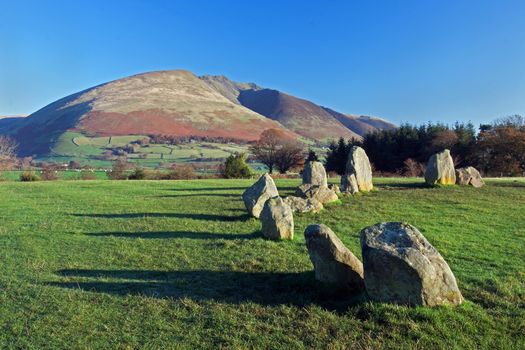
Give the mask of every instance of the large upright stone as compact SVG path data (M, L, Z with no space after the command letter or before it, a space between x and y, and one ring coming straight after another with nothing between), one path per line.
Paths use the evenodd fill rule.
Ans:
M354 193L358 191L363 192L367 192L373 189L372 176L372 171L369 159L362 147L354 146L350 151L346 166L345 174L341 180L341 190L344 192Z
M262 225L262 232L265 237L276 240L293 240L294 227L293 214L289 205L285 203L281 197L274 197L267 200L261 213L260 218Z
M364 269L364 279L367 292L371 299L376 301L417 306L455 305L463 302L463 297L458 287L454 276L448 265L439 253L414 226L404 223L390 222L377 224L366 228L361 231L360 235Z
M255 183L244 192L242 196L245 205L250 215L259 218L260 214L265 203L268 199L279 195L277 189L273 180L269 174L265 174L260 177L256 183Z
M470 185L477 188L484 186L485 184L478 170L473 167L472 166L456 169L456 184L463 185Z
M446 149L443 151L435 154L430 157L427 163L425 174L424 173L425 182L430 185L434 185L438 184L445 185L453 185L456 181L456 177L453 160L448 149Z
M316 279L320 281L334 284L347 289L359 291L364 289L363 272L363 265L342 242L328 226L315 224L307 227L304 233L307 246L310 258L314 266Z
M302 176L303 184L308 184L316 186L327 187L328 185L327 181L327 177L325 169L322 163L317 161L311 161L307 162L304 168Z

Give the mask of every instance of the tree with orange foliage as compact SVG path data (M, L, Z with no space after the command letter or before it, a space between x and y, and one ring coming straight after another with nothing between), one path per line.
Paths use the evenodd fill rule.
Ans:
M478 161L484 172L489 172L495 175L525 175L525 127L519 127L511 125L498 125L484 130L478 135Z

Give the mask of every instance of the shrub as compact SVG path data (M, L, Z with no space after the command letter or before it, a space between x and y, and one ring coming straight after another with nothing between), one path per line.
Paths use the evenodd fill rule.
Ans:
M404 175L410 177L418 177L423 175L425 170L425 165L422 163L417 162L417 161L412 158L409 158L404 161Z
M42 169L42 179L46 181L50 181L57 180L58 178L57 171L51 166L44 166Z
M115 180L122 180L127 178L125 173L128 167L127 159L123 158L120 158L113 162L113 165L111 171L108 175L110 179Z
M244 153L237 153L229 156L226 160L221 170L221 174L223 178L248 178L252 176L251 171L249 167L246 162L247 155Z
M140 167L136 167L132 173L128 176L128 179L133 180L142 180L146 179L147 175L147 174L144 168Z
M39 181L40 179L40 178L37 174L32 171L24 171L20 176L20 181L24 182L28 182Z
M91 171L81 171L80 176L79 175L80 180L96 180L97 178L95 173Z
M182 165L175 165L173 169L168 173L167 174L163 174L161 178L163 179L172 180L185 180L198 178L195 172L194 167L190 165L186 165L180 164Z

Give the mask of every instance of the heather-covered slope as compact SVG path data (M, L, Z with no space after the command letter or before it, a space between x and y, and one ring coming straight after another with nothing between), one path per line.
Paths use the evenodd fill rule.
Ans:
M69 130L97 136L159 134L179 136L191 136L227 137L245 140L256 140L265 129L272 128L282 129L290 133L279 124L229 100L191 72L178 70L156 72L141 74L100 85L69 96L55 102L34 113L26 119L11 132L20 140L22 154L39 154L47 152L62 133Z

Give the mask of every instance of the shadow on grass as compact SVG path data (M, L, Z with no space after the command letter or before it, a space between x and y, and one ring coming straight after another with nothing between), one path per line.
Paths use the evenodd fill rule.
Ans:
M500 187L519 188L525 188L525 182L514 181L512 182L489 182L490 186L495 187Z
M171 191L180 192L193 192L212 191L219 191L240 190L246 190L247 187L196 187L194 188L173 189L171 189Z
M210 193L196 193L194 194L182 194L170 195L166 195L154 196L157 198L174 198L193 197L230 197L241 198L241 194L230 194Z
M243 214L238 216L232 216L209 214L171 213L118 213L116 214L72 214L73 216L82 217L98 218L121 219L144 218L170 218L191 219L196 220L219 221L245 221L251 217L247 214Z
M408 183L390 183L376 184L375 186L380 189L390 190L405 190L423 188L431 188L431 186L430 186L424 182L412 182Z
M246 239L255 239L263 237L259 230L249 234L230 234L206 232L172 231L166 231L162 232L158 232L108 232L86 233L87 236L102 237L117 237L134 239L138 238L147 239L169 239L176 238L199 239L223 239L227 240Z
M57 274L68 279L76 279L76 281L58 282L47 282L46 285L72 289L80 289L92 292L120 295L142 295L157 298L190 298L196 300L213 300L219 302L233 303L252 302L264 305L281 305L285 304L301 306L312 304L317 304L334 311L344 312L349 307L365 300L365 296L361 294L352 295L315 281L313 272L290 273L264 272L253 273L247 272L200 270L186 271L123 270L93 270L69 269L57 271ZM104 281L88 281L84 279L104 279Z

